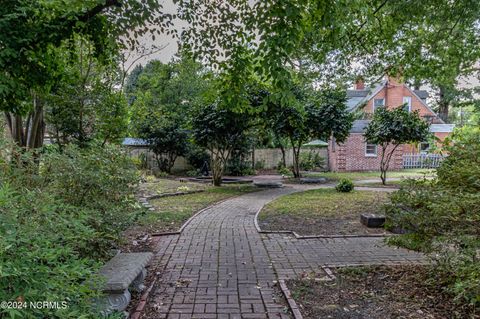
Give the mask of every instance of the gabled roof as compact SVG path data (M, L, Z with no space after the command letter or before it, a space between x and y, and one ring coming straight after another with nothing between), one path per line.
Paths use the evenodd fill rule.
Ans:
M454 128L455 128L455 124L431 124L430 127L430 132L435 133L449 133L453 132Z
M425 100L427 99L429 95L427 91L423 90L412 90L420 99Z
M368 125L370 121L371 120L355 120L353 123L351 130L350 128L350 133L363 133Z
M452 133L455 127L455 124L431 124L429 130L432 133ZM364 133L367 127L371 120L355 120L353 123L351 130L350 128L350 133Z
M384 88L387 81L385 80L376 84L370 88L361 90L347 90L347 107L349 111L352 111L375 96L378 92ZM428 106L426 103L426 99L428 98L428 92L424 90L413 90L406 86L412 93L415 96L431 111L435 114Z
M376 84L369 89L359 90L347 90L347 107L349 111L354 111L355 109L371 99L381 90L382 90L386 83L386 80Z

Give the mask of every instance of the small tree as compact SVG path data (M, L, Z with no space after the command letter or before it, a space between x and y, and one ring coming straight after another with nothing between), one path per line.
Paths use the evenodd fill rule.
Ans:
M220 108L216 102L201 108L198 113L192 120L192 132L194 140L198 145L207 148L211 154L213 183L214 186L220 186L226 162L234 149L240 144L243 144L245 137L245 131L249 128L250 122L246 116L234 112L229 109Z
M147 140L149 144L149 147L155 155L155 159L160 170L164 172L170 173L177 157L186 155L189 147L188 134L186 130L182 128L178 122L165 119L159 120L154 117L150 123L144 123L144 126L139 129L139 136Z
M271 128L281 137L288 139L292 147L293 153L293 173L295 178L301 177L300 170L300 161L299 161L301 146L305 143L312 139L322 139L327 140L333 136L337 142L343 142L347 137L353 121L353 115L347 111L345 92L337 90L325 90L320 92L312 90L296 92L297 99L296 104L284 105L277 105L272 109L269 110L271 114L269 115Z
M401 107L390 110L386 108L378 108L375 112L372 120L367 127L364 135L367 142L381 146L380 177L384 186L386 183L386 176L390 163L392 157L399 146L403 144L409 144L422 142L429 137L429 124L421 119L416 111L411 113Z

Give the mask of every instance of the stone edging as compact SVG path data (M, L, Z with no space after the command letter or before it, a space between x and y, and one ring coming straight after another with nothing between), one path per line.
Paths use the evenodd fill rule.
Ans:
M292 235L297 239L305 239L326 238L324 239L333 238L349 238L370 237L379 237L384 238L388 237L395 236L395 234L376 234L342 235L300 235L294 231L288 230L270 231L261 229L258 223L258 216L263 208L263 207L256 212L254 219L254 224L257 231L262 234L288 234Z
M291 311L293 315L294 319L303 319L303 317L301 313L297 304L291 295L291 293L286 284L284 280L279 280L278 282L281 290L287 301L289 308Z

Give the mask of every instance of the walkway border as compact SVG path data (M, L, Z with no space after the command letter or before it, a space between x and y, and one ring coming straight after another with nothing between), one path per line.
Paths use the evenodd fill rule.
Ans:
M257 231L261 234L288 234L292 235L297 239L311 239L322 238L326 239L333 238L371 238L369 237L376 238L386 238L396 236L395 234L374 234L352 235L300 235L294 231L288 230L280 230L276 231L262 230L259 225L258 220L258 216L263 208L263 207L257 211L254 218L254 224Z
M289 307L293 315L294 319L303 319L303 317L301 313L297 304L291 295L291 293L287 286L284 279L278 281L281 290L283 294L287 301Z

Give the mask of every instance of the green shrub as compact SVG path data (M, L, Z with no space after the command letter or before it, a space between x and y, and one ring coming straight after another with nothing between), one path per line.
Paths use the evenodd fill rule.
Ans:
M277 172L281 175L292 175L292 171L287 168L283 166L279 166L277 169Z
M391 202L386 207L386 225L391 228L400 228L408 233L397 239L392 243L430 253L435 263L435 270L432 274L432 283L440 286L450 293L460 302L476 307L480 306L480 264L479 260L480 240L480 130L476 129L454 134L454 143L447 148L449 155L444 161L437 172L437 178L433 180L409 181L399 191L391 195Z
M311 171L317 169L323 169L325 165L325 159L318 154L318 153L311 151L307 152L302 152L300 155L299 163L300 167L302 170Z
M0 310L0 317L11 317L15 314L20 318L97 318L92 312L91 300L99 294L89 282L100 282L92 279L100 265L109 258L111 249L116 247L121 233L141 209L132 196L138 177L131 160L116 147L81 149L68 145L62 153L51 149L40 156L20 150L14 146L0 141L0 301L23 300L28 301L66 301L69 308L57 310L53 309Z
M255 164L255 170L261 170L265 168L265 160L258 160L260 161L256 161Z
M354 185L352 181L348 179L342 178L336 186L335 189L339 192L345 192L345 193L353 191L354 187Z
M227 161L226 172L227 175L236 176L254 175L255 173L254 169L252 167L252 163L249 161L244 160L242 157L237 156L232 158Z
M195 177L200 176L202 175L200 171L201 170L195 169L197 170L190 170L186 172L186 175L190 177Z
M206 162L208 165L210 165L210 155L205 150L205 149L199 147L191 144L186 155L186 159L191 166L196 169L201 170Z

